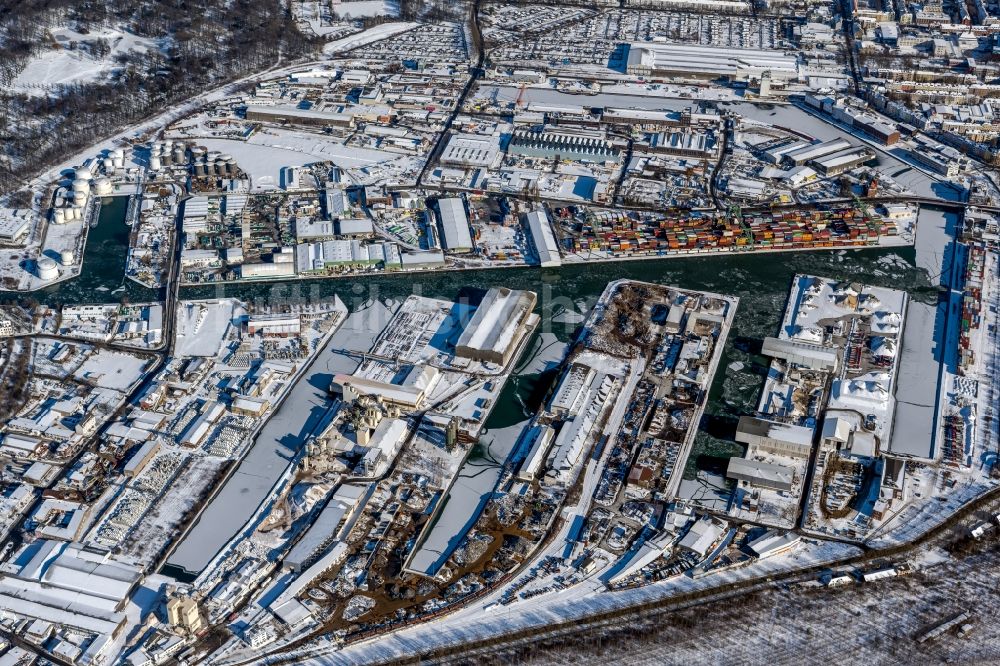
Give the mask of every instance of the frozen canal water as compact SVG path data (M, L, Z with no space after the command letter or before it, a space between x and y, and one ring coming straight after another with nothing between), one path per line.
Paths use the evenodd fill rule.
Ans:
M355 357L343 354L342 350L367 351L373 339L387 320L388 308L377 302L373 307L352 314L333 335L312 364L298 380L276 412L265 424L247 454L219 492L210 502L194 525L167 561L167 565L194 574L200 572L223 546L244 526L267 496L309 435L322 426L331 414L332 403L327 396L327 390L334 374L353 372L358 362Z
M525 411L533 411L527 402L535 386L530 382L521 383L518 377L512 377L499 397L497 408L487 421L486 432L461 469L430 532L415 554L410 564L411 570L436 571L448 558L477 520L483 508L495 489L502 472L502 466L514 451L528 422L527 418L517 419ZM532 376L555 367L562 358L566 345L561 343L550 332L534 336L514 372L521 378Z
M459 544L469 529L474 525L486 503L492 494L500 477L503 463L514 449L526 421L520 424L487 433L459 471L458 476L445 499L445 503L428 536L410 562L410 569L435 574Z

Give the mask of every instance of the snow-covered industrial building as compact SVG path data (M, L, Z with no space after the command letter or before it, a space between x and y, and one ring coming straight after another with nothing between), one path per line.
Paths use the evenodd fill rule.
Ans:
M649 76L679 75L697 78L715 79L724 77L734 80L759 79L766 74L774 81L789 81L798 79L798 62L795 56L772 50L726 48L708 45L665 43L636 43L629 47L627 70L629 74Z
M456 356L479 361L505 365L511 358L525 332L537 298L533 292L512 290L505 288L494 288L489 290L470 321L463 331L456 345Z
M462 198L454 198L439 199L440 226L446 249L452 252L471 252L474 247L468 219Z
M747 416L742 416L739 421L734 439L738 442L745 443L758 450L766 452L797 457L808 458L812 447L813 429L806 427Z
M561 265L561 259L557 242L555 238L549 221L544 209L528 213L526 217L533 243L539 258L540 266L545 267L556 267Z

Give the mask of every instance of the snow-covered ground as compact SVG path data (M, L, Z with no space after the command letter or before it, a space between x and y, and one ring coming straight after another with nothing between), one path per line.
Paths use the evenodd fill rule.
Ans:
M40 96L55 86L77 83L84 83L99 80L118 67L117 58L133 52L145 52L159 47L157 41L139 37L130 33L111 29L92 32L85 35L66 28L58 28L51 31L53 43L50 49L33 57L15 79L10 87L14 91ZM98 58L91 54L90 49L99 40L106 40L110 49L106 55Z
M393 22L379 25L363 32L352 35L330 42L323 47L323 53L330 54L346 51L379 41L411 30L420 24L413 22Z
M398 16L400 12L400 2L396 0L346 0L333 3L334 13L338 18L355 18L381 16Z

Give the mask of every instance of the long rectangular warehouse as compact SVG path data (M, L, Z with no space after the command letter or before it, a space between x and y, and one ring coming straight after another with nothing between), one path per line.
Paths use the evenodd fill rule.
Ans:
M528 225L532 240L540 261L540 267L557 267L562 264L557 242L554 236L548 217L543 209L528 213L527 218Z
M535 292L511 290L506 288L494 288L489 290L470 321L463 331L456 345L456 356L501 365L505 365L510 359L527 329L528 319L532 314L537 298Z
M799 166L813 160L850 148L851 144L847 141L843 139L836 139L816 144L812 144L786 153L782 156L782 161L792 165Z
M775 81L797 80L798 76L798 61L796 55L787 55L781 51L773 50L728 48L704 45L660 43L636 43L629 46L627 72L634 75L677 75L711 79L725 77L734 80L760 79L765 73Z
M814 344L798 340L784 339L769 337L764 340L761 353L766 356L777 358L815 370L835 372L838 366L838 353L837 349Z
M785 491L790 491L793 485L794 470L790 467L737 457L732 457L729 461L726 474L727 478L745 482L755 486Z
M470 252L474 249L469 223L462 198L454 198L439 199L440 227L446 249L453 252Z

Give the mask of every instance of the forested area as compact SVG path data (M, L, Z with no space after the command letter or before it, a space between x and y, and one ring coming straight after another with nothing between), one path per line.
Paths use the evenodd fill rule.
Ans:
M14 190L29 176L63 155L82 148L121 127L144 118L209 87L266 68L279 61L286 62L313 51L318 45L296 28L287 0L22 0L0 4L0 194ZM63 48L53 42L48 30L63 25L85 35L107 29L123 30L157 42L159 48L119 55L112 78L59 86L44 94L31 96L11 89L11 83L30 60L46 49ZM89 54L99 58L105 45L99 39L88 44Z

